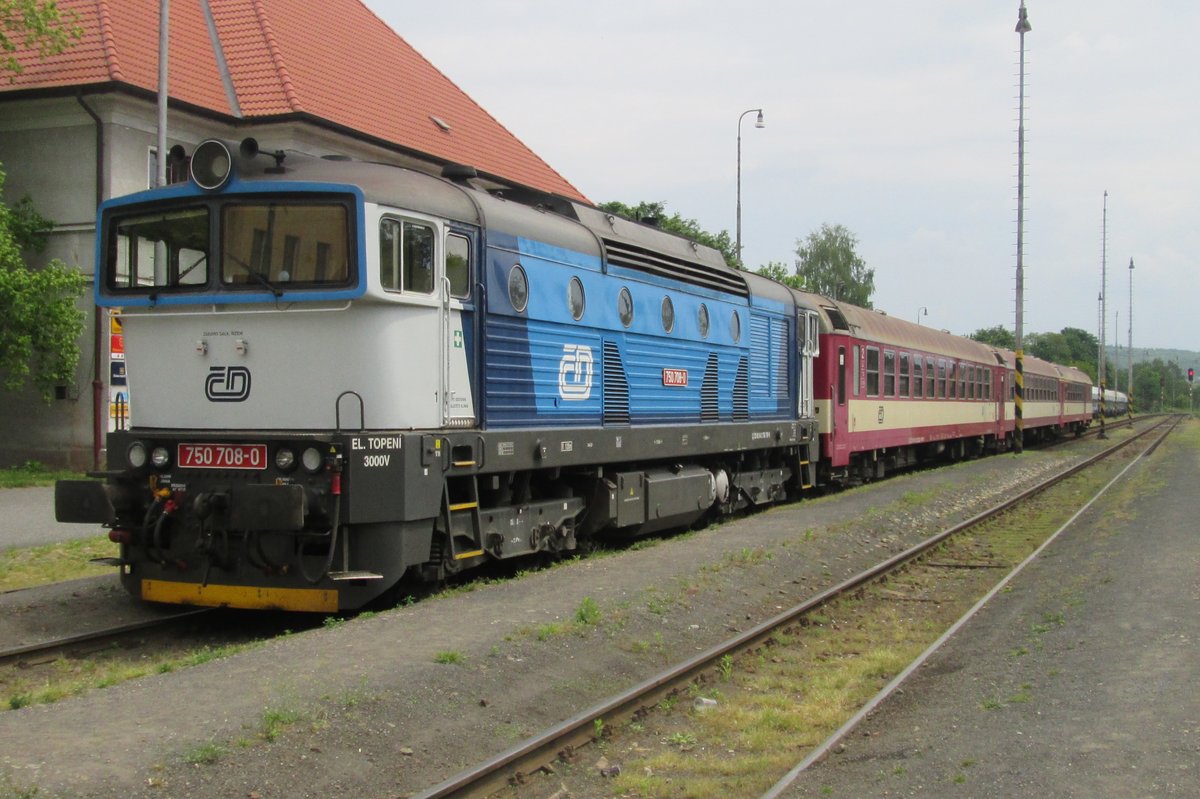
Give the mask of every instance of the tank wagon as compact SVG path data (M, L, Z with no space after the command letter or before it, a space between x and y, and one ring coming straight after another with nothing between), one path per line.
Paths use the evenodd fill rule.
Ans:
M107 469L90 480L58 482L55 513L60 521L100 523L121 549L115 564L128 591L148 601L330 612L360 606L390 590L406 574L432 580L494 560L572 551L584 537L643 534L782 499L815 484L818 453L812 375L822 313L804 296L757 275L729 269L716 251L561 197L491 186L460 167L438 176L392 166L317 158L210 140L194 149L186 182L108 201L98 210L96 305L121 312L133 427L109 435Z

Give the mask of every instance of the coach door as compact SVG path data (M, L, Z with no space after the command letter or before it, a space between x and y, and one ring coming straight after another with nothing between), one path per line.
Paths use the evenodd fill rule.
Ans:
M477 400L472 378L477 373L476 364L478 349L476 302L478 290L475 284L475 275L477 236L471 231L464 229L451 229L446 233L444 245L444 269L442 283L442 326L445 355L442 366L443 424L448 427L475 427Z

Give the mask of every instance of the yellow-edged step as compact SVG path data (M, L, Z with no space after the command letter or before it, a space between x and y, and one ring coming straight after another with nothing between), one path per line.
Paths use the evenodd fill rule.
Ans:
M277 588L210 584L206 585L145 579L141 585L142 600L175 604L252 609L276 609L315 612L336 612L338 608L338 591L323 589Z

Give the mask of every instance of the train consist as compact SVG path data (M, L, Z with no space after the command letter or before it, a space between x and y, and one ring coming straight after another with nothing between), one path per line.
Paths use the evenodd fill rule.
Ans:
M730 269L717 251L564 198L493 187L461 167L437 176L390 166L259 151L253 139L236 146L210 139L190 158L188 182L105 202L98 214L96 304L121 309L134 428L110 434L103 480L62 481L55 487L58 520L102 523L121 550L116 562L128 591L153 602L330 612L358 607L390 591L406 575L431 581L494 560L572 551L587 537L643 535L798 496L820 484L863 481L924 460L1005 450L1013 438L1013 354ZM1074 370L1026 358L1025 431L1034 437L1081 430L1091 418L1090 381Z
M1128 397L1126 393L1110 389L1104 389L1104 401L1103 416L1112 417L1128 414L1130 409ZM1098 418L1101 414L1100 394L1101 390L1098 386L1092 386L1091 393L1092 412L1094 418Z

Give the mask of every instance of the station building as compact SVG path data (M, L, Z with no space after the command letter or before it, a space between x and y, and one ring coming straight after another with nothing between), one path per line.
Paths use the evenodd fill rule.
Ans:
M436 173L448 164L472 165L486 183L532 188L583 201L581 193L512 134L358 0L178 0L170 4L169 23L167 149L180 144L188 154L205 138L256 139L265 151L284 150L385 162ZM152 187L158 171L159 0L57 0L58 8L75 19L83 34L63 53L43 58L28 48L15 53L24 71L0 81L0 166L7 172L3 199L11 204L28 195L39 212L57 225L45 252L25 258L32 267L56 257L90 276L94 275L96 209L104 200ZM75 381L58 387L50 405L36 391L0 392L0 468L33 460L80 469L100 468L106 431L136 418L137 399L125 394L119 319L93 305L90 292L80 301L87 315ZM185 178L184 170L176 168L167 180Z

